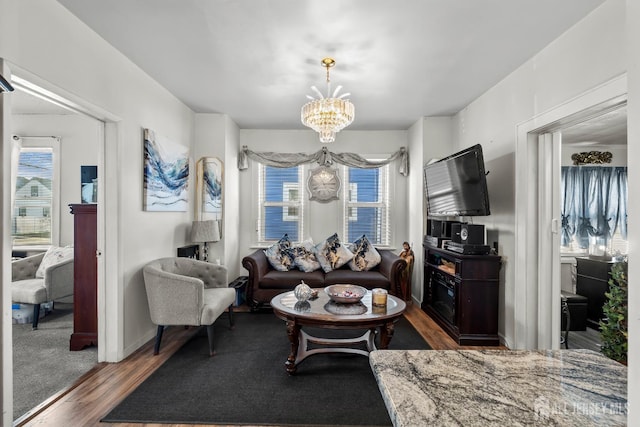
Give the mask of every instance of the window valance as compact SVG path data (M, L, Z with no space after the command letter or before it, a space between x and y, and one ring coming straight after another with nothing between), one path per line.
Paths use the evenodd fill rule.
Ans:
M405 147L401 147L398 151L394 153L387 159L376 161L370 161L354 153L335 153L330 151L325 147L313 154L295 153L257 152L248 149L247 146L243 146L239 154L238 163L238 169L243 170L248 169L248 158L269 166L281 168L286 168L316 162L320 165L329 166L336 163L350 167L369 169L376 168L386 165L399 158L400 160L399 173L404 176L408 176L409 172L409 162L408 153Z

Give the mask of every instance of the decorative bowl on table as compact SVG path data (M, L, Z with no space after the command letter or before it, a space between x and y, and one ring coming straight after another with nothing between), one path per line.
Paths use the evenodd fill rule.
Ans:
M339 303L357 303L363 298L367 291L365 288L357 285L345 284L337 284L328 286L324 289L326 294L329 296L332 301Z

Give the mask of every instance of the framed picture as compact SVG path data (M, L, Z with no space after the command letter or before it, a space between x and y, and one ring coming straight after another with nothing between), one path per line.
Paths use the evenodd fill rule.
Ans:
M176 211L183 212L188 210L188 188L189 166L188 148L156 135L152 130L144 129L144 211Z
M224 187L223 176L224 176L223 163L218 157L204 157L197 161L196 170L196 220L201 220L212 219L221 221L223 214L223 191Z

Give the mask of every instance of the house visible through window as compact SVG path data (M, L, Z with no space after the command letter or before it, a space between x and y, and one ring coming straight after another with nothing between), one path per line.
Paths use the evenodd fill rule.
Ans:
M259 241L269 241L278 240L286 233L292 241L299 241L302 235L303 217L303 202L301 197L302 191L302 167L278 168L259 164L259 206L258 237Z
M373 243L377 245L388 245L390 241L389 208L389 190L388 177L389 165L374 169L345 168L345 184L344 223L344 234L351 243L364 234Z
M52 244L52 220L51 216L54 194L53 188L54 172L54 160L53 149L48 147L23 147L20 153L18 171L16 183L16 192L15 205L12 217L12 228L13 246L23 246L48 245Z

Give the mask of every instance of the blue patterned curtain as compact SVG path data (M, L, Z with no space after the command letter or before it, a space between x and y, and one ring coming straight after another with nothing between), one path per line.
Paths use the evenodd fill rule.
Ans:
M561 242L563 246L568 245L574 236L581 248L587 248L589 244L589 237L595 237L604 243L608 240L619 230L623 238L627 239L627 167L577 166L562 167L561 181L562 189L562 229Z

